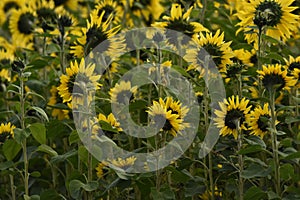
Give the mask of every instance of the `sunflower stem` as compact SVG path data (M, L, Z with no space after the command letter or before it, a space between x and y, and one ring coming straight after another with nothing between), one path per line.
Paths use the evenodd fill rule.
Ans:
M16 200L16 191L15 193L16 188L14 184L14 176L10 174L9 176L10 178L10 186L11 190L12 200Z
M243 155L239 154L238 156L239 168L239 199L242 200L243 200L244 181L243 177L242 176L244 166L244 162ZM242 139L243 135L242 137L242 132L239 125L238 127L237 125L238 135L238 153L242 148L243 143Z
M208 169L209 179L209 183L211 194L211 200L213 200L215 199L215 195L214 188L215 190L213 175L213 166L212 155L211 150L208 154L208 165L209 165ZM208 116L209 116L209 112L208 107L209 109L208 94L208 88L206 85L204 88L204 99L203 97L204 105L204 111L205 115L204 117L205 129L205 133L207 133L209 125L209 121Z
M200 19L200 23L203 24L204 22L206 9L207 7L207 0L203 0L202 5L203 5L201 14Z
M279 160L278 149L277 132L276 125L277 118L275 108L275 100L276 90L275 88L271 88L269 91L270 93L269 98L270 96L271 115L271 134L272 146L274 163L275 181L275 190L278 195L282 194L281 193L280 178L279 164L280 164Z
M29 196L29 179L28 166L29 166L27 154L27 141L26 136L25 138L22 142L22 147L24 163L24 183L25 195L28 196ZM24 79L23 72L21 72L20 83L20 112L21 128L24 132L25 130L25 107L24 88Z

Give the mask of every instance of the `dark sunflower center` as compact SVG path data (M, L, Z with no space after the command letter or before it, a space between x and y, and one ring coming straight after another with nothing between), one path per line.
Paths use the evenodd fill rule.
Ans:
M41 20L51 20L51 22L53 22L55 18L55 15L54 11L48 8L44 8L46 7L42 8L41 8L38 10L37 11L38 18Z
M0 134L0 144L5 142L7 139L11 138L11 134L7 132L4 132Z
M0 66L5 66L10 64L10 60L8 59L1 59L0 62Z
M32 14L28 13L22 13L20 17L18 23L18 30L22 33L27 35L32 33L33 31L34 16Z
M159 114L161 115L156 115L154 118L155 123L157 126L158 127L163 127L161 128L165 131L169 131L172 130L173 127L169 120L164 117L166 116Z
M252 55L250 58L250 62L255 65L257 62L258 61L257 58L256 54Z
M72 75L69 79L68 84L67 82L68 91L70 94L71 95L73 91L75 81L76 77L76 75Z
M277 25L280 21L283 14L283 12L281 6L277 2L269 0L266 0L258 5L256 8L254 19L254 24L261 28L264 26L269 26L273 27Z
M289 68L289 70L293 71L295 69L300 69L300 62L294 62L290 64L288 68Z
M198 58L200 58L207 55L207 54L208 53L209 55L213 57L213 60L217 67L218 65L219 69L221 64L222 64L222 57L224 54L220 49L219 47L213 44L209 43L208 43L201 47L204 48L207 52L207 53L202 53L204 52L200 51L198 53ZM205 58L204 58L200 61L204 62L205 60Z
M194 29L196 28L192 25L188 23L181 20L175 20L171 22L170 22L167 27L168 28L172 30L173 30L177 31L182 32L191 37L194 33Z
M230 129L234 129L238 128L236 127L238 120L240 125L244 122L245 118L244 117L244 113L242 111L235 109L228 111L225 117L225 126L229 127Z
M103 32L101 28L96 28L98 27L94 26L87 31L86 36L86 46L85 53L87 54L92 50L99 44L102 42L101 49L99 49L100 52L98 53L101 53L107 50L109 46L108 36L107 34Z
M63 27L70 27L72 24L72 19L69 17L65 15L61 16L58 20L58 23Z
M9 10L13 8L18 9L19 8L18 4L15 3L17 2L11 1L9 2L8 2L5 4L3 9L5 13L9 11Z
M266 114L261 116L260 116L257 122L258 128L262 131L264 132L267 131L268 125L268 120L270 117L270 116Z
M124 90L118 93L116 99L117 97L117 102L120 103L125 104L129 101L127 100L131 100L132 94L133 93L129 90Z
M265 88L272 89L275 85L276 87L277 85L276 90L279 91L283 88L285 87L285 81L283 77L277 74L267 74L269 75L265 75L262 81Z
M56 7L57 7L66 3L68 0L54 0L55 6Z
M99 17L104 10L105 12L103 16L102 21L106 21L111 14L115 14L115 11L113 7L109 5L106 5L106 6L99 10L98 13L98 15Z
M236 75L241 73L242 69L242 66L244 66L238 63L235 63L235 64L227 66L227 77L236 77Z

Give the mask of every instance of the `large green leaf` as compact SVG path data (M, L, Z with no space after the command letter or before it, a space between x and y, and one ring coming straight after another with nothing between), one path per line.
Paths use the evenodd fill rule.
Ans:
M69 185L69 187L70 193L73 198L78 199L80 196L80 192L82 188L85 191L89 192L93 191L97 189L99 185L97 181L93 181L89 182L86 184L83 183L79 180L72 180Z
M32 135L35 139L35 140L41 144L45 144L46 142L46 129L44 125L45 124L39 123L33 123L35 124L31 124L29 127L30 130Z
M49 154L51 156L57 156L58 154L56 151L49 146L45 144L40 145L37 149L37 151L39 151Z
M252 187L248 189L244 195L244 200L258 200L265 199L267 195L266 193L259 188L255 186L252 186Z
M6 157L6 159L10 161L13 160L22 148L20 144L19 144L14 140L8 139L10 140L6 140L2 147L4 156Z

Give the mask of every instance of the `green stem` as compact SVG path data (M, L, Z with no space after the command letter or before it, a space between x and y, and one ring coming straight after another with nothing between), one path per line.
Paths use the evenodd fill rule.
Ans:
M29 179L28 166L29 166L27 154L27 139L25 138L22 143L23 156L24 162L24 181L25 195L29 196ZM24 79L23 74L21 74L20 83L20 90L21 88L20 95L20 112L21 128L24 132L25 130L25 107L24 88Z
M14 179L13 175L10 174L9 176L10 178L10 186L11 190L12 200L16 200L16 195L15 190L16 188L14 184Z
M61 39L60 44L60 63L61 73L65 73L65 47L64 49L65 42L63 33L60 34Z
M202 6L203 4L203 6L200 18L200 23L203 24L204 22L206 9L207 7L207 0L203 0Z
M213 166L212 155L211 150L208 155L208 165L209 165L208 169L209 179L209 183L211 194L211 200L214 200L215 198L214 190L215 190L213 175ZM209 112L208 107L209 109L208 94L208 89L205 85L204 92L204 96L203 94L204 100L204 113L205 113L204 117L205 129L205 133L207 133L209 125L209 120L208 115L209 117Z
M239 168L239 199L242 200L243 200L244 186L244 180L242 176L244 166L244 162L243 155L239 154L238 156ZM242 147L242 134L240 128L238 130L238 151L240 151Z
M278 149L277 132L276 125L277 117L275 111L275 99L276 91L275 89L271 89L269 90L270 94L270 98L271 116L271 134L272 146L274 163L275 181L275 189L277 194L280 195L281 193L280 181L279 160Z

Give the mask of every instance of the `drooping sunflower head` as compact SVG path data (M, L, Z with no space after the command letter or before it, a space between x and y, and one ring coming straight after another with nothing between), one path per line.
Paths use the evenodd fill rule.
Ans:
M288 72L287 69L283 69L283 66L279 64L268 64L270 65L263 66L263 68L262 70L258 70L257 73L261 76L259 76L265 88L270 91L271 90L276 89L276 91L279 91L283 89L288 90L297 83L297 80L292 77L287 75Z
M131 86L131 82L129 81L123 81L123 80L119 82L121 83L116 83L116 85L112 88L110 90L109 95L110 93L112 103L126 104L126 102L130 101L137 93L137 86Z
M204 32L208 32L210 31L201 24L197 22L190 21L189 18L193 8L193 6L191 6L184 14L180 4L176 3L174 3L171 8L170 15L171 16L163 16L163 21L152 24L153 27L165 28L167 29L166 34L170 44L177 45L178 45L179 39L178 35L177 35L172 31L176 31L184 34L188 36L190 36L186 38L192 38L195 37L195 34L204 31ZM183 45L188 44L189 40L187 42L185 37L180 43Z
M1 123L0 128L0 144L4 143L6 140L14 137L14 130L16 127L9 122L7 123Z
M243 3L243 8L238 14L237 12L237 16L241 21L236 25L240 26L237 32L244 31L244 32L255 31L251 34L245 34L245 39L250 43L255 42L256 46L258 40L257 35L258 31L265 29L267 35L284 42L291 37L293 31L297 30L299 16L292 13L297 7L291 6L293 0L250 0L249 2L245 1ZM255 25L258 29L252 29Z
M50 90L51 96L48 103L49 106L54 106L58 104L62 104L63 103L63 99L59 96L58 91L56 86L52 86ZM70 118L69 114L69 110L57 108L53 108L52 113L51 113L53 117L58 119L59 120L69 119Z
M86 65L83 57L79 63L76 61L70 63L70 68L69 66L66 70L66 74L61 75L60 80L60 84L57 88L59 94L63 100L63 103L68 102L66 103L70 103L72 100L81 101L82 101L82 97L83 93L81 88L79 86L75 86L75 81L84 83L87 87L92 87L95 89L99 89L101 85L98 82L99 78L100 80L100 75L94 75L95 65ZM74 87L76 87L76 94L72 95ZM73 99L72 96L77 97L79 97L75 99ZM79 103L81 102L76 102Z
M266 102L262 108L260 105L255 108L250 113L247 117L248 118L247 122L248 120L250 134L258 136L262 138L268 133L269 121L271 114L271 112L269 108L269 104L267 103Z
M17 10L13 10L9 21L9 28L12 35L12 40L17 44L21 44L31 42L33 39L33 34L35 27L36 18L36 14L34 10L33 10L28 6L23 6L22 8Z
M239 130L247 130L246 123L246 115L249 113L251 106L248 106L249 101L245 97L240 100L238 96L232 96L222 102L219 103L220 109L215 111L216 116L217 116L214 120L216 125L220 130L220 135L224 136L229 135L233 135L236 140L238 137Z
M231 42L225 42L224 39L224 31L222 34L219 29L214 35L212 33L208 33L204 34L200 33L198 37L194 39L197 44L201 47L200 49L194 48L188 49L186 54L184 57L187 61L192 63L197 67L204 68L203 63L206 59L207 53L209 54L218 68L220 72L226 72L226 65L228 65L232 64L232 60L231 59L234 55L232 51L230 46Z

